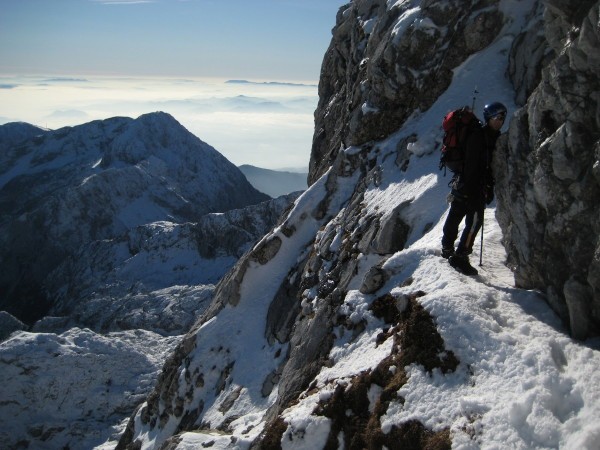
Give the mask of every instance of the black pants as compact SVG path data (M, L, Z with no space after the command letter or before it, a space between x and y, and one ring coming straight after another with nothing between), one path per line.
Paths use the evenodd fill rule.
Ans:
M450 210L443 228L442 246L445 248L454 248L454 243L458 235L458 228L464 217L465 220L465 227L462 233L456 252L458 254L471 254L476 237L483 223L484 211L485 205L475 207L462 200L454 199L451 204Z

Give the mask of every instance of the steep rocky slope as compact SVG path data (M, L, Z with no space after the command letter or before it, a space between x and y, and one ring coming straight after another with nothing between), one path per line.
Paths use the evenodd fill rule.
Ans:
M509 141L502 142L504 158L499 161L499 220L504 231L510 262L514 269L517 285L542 290L557 313L569 324L574 335L580 338L600 334L600 249L598 239L599 158L598 73L598 13L593 0L579 1L541 1L527 13L529 26L515 37L507 68L515 89L515 100L519 106L527 103L511 124ZM412 21L417 3L401 2L401 7L389 8L390 2L354 1L353 7L339 12L331 44L325 56L319 88L320 100L317 113L309 179L313 181L325 172L341 147L360 144L387 136L416 111L426 111L449 85L453 69L470 55L490 44L502 25L502 11L509 3L460 1L436 2L420 1L421 16ZM479 83L479 91L486 95L484 73ZM384 10L386 20L378 20Z
M309 179L311 184L279 226L264 237L218 284L212 304L166 362L155 389L133 416L117 448L191 448L195 447L272 449L325 448L506 448L593 448L597 444L600 383L597 341L582 345L571 340L537 292L514 289L512 275L504 265L498 227L486 221L489 261L477 280L457 275L438 254L448 182L437 171L440 120L449 109L469 103L475 87L488 98L506 103L512 111L532 93L555 59L538 30L554 34L548 41L568 44L567 29L559 16L582 17L582 3L564 1L427 1L357 0L340 9L322 70ZM507 177L499 178L498 216L505 227L519 203L507 204ZM523 168L497 162L500 170L520 172ZM511 137L514 132L522 111L511 122ZM598 230L586 243L595 245ZM597 4L590 11L597 24ZM508 72L517 86L509 84Z

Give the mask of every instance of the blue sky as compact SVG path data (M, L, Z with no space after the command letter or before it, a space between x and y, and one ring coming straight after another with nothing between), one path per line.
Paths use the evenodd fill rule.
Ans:
M329 44L337 10L347 0L33 0L0 0L0 74L22 75L33 74L74 75L181 76L236 78L317 82L324 52Z
M118 116L134 117L153 111L164 111L172 115L194 134L214 147L235 164L250 164L267 168L308 168L314 125L313 114L318 101L317 86L322 60L330 41L338 10L347 0L0 0L0 124L21 121L52 129ZM260 82L244 85L224 83L229 79L244 79ZM264 81L290 82L297 85L263 85Z

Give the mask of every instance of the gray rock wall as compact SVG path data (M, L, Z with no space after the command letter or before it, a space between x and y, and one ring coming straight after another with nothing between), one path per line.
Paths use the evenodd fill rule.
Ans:
M545 3L544 26L547 50L541 51L540 36L536 33L516 39L513 54L515 67L527 67L527 61L541 62L541 54L552 55L551 61L542 67L541 80L523 107L512 119L508 135L500 141L496 171L498 175L497 192L498 199L497 218L502 228L510 264L514 267L516 286L540 290L546 293L549 303L570 327L572 335L580 339L600 334L600 85L598 77L600 66L599 2L575 2L552 0ZM512 76L518 92L526 93L532 77L523 75L527 70L523 69L520 76ZM533 59L525 49L538 48Z
M392 26L403 14L410 14L411 2L396 6L384 0L355 0L352 4L340 9L330 45L324 57L319 85L319 103L315 116L315 128L308 181L310 185L330 167L341 146L359 145L385 137L399 128L414 110L427 110L448 87L452 79L452 70L471 55L490 44L502 27L503 17L495 1L455 0L442 2L429 0L422 0L419 25L410 24L407 33Z

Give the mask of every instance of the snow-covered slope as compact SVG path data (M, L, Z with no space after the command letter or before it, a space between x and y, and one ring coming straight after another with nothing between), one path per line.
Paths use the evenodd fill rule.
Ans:
M156 222L133 229L124 239L98 241L86 246L71 260L52 272L52 283L59 287L56 302L49 315L36 322L31 333L8 334L25 326L4 312L0 313L0 330L8 332L0 338L0 383L7 394L0 403L0 448L18 448L19 442L29 448L53 448L90 449L110 440L106 448L113 448L125 425L124 421L149 392L167 355L210 303L216 282L257 239L271 229L293 198L282 197L270 201L225 213L204 215L197 223L180 224Z
M243 165L238 167L249 181L256 189L273 197L288 194L292 192L303 191L307 188L307 173L282 171L264 169L249 165Z
M178 337L165 338L149 331L136 330L100 335L88 329L73 328L61 334L41 333L19 333L0 345L0 384L2 388L2 399L0 406L0 444L3 449L29 448L34 449L57 449L66 448L91 449L122 432L122 421L144 397L155 382L165 357L179 341Z
M251 301L207 323L198 334L195 351L188 356L193 361L178 374L193 379L196 373L211 388L220 380L221 391L201 399L205 402L199 426L177 437L178 449L200 448L213 442L212 448L247 448L258 441L263 448L306 449L341 448L366 448L376 442L375 448L446 448L595 449L600 429L597 420L600 409L600 340L581 343L569 338L565 328L537 292L514 289L510 271L502 264L505 255L493 208L487 210L484 263L476 280L456 273L437 253L442 222L437 223L429 235L386 260L376 257L388 279L373 295L359 292L370 263L363 264L334 316L336 325L319 341L311 342L312 334L296 335L289 344L296 346L327 345L327 362L317 373L307 389L297 394L298 404L290 404L265 432L261 418L284 392L276 387L265 397L265 389L278 367L285 364L280 355L302 351L277 344L269 346L262 336L265 321L260 317L270 309ZM315 321L314 327L326 326L318 317L328 300L316 297L303 302L302 321ZM243 336L229 345L223 345L222 328ZM162 435L151 433L145 444L157 449ZM264 283L263 279L248 277L248 285ZM290 376L303 369L301 365L280 376ZM237 315L246 319L240 327ZM280 266L281 260L273 260L272 265Z
M515 288L492 205L486 212L482 268L475 279L455 272L439 254L449 180L438 169L441 119L448 110L471 102L476 85L484 97L476 102L478 112L485 101L503 101L513 113L515 92L505 74L512 43L540 10L536 1L454 2L359 0L341 9L320 87L322 97L317 117L325 117L316 131L310 178L314 181L279 226L263 238L217 285L214 302L167 360L156 387L131 420L117 448L233 448L237 449L438 448L562 448L595 449L600 435L600 341L574 341L539 293ZM430 98L437 68L446 72L451 61L458 62L441 94ZM475 54L457 54L449 39Z

